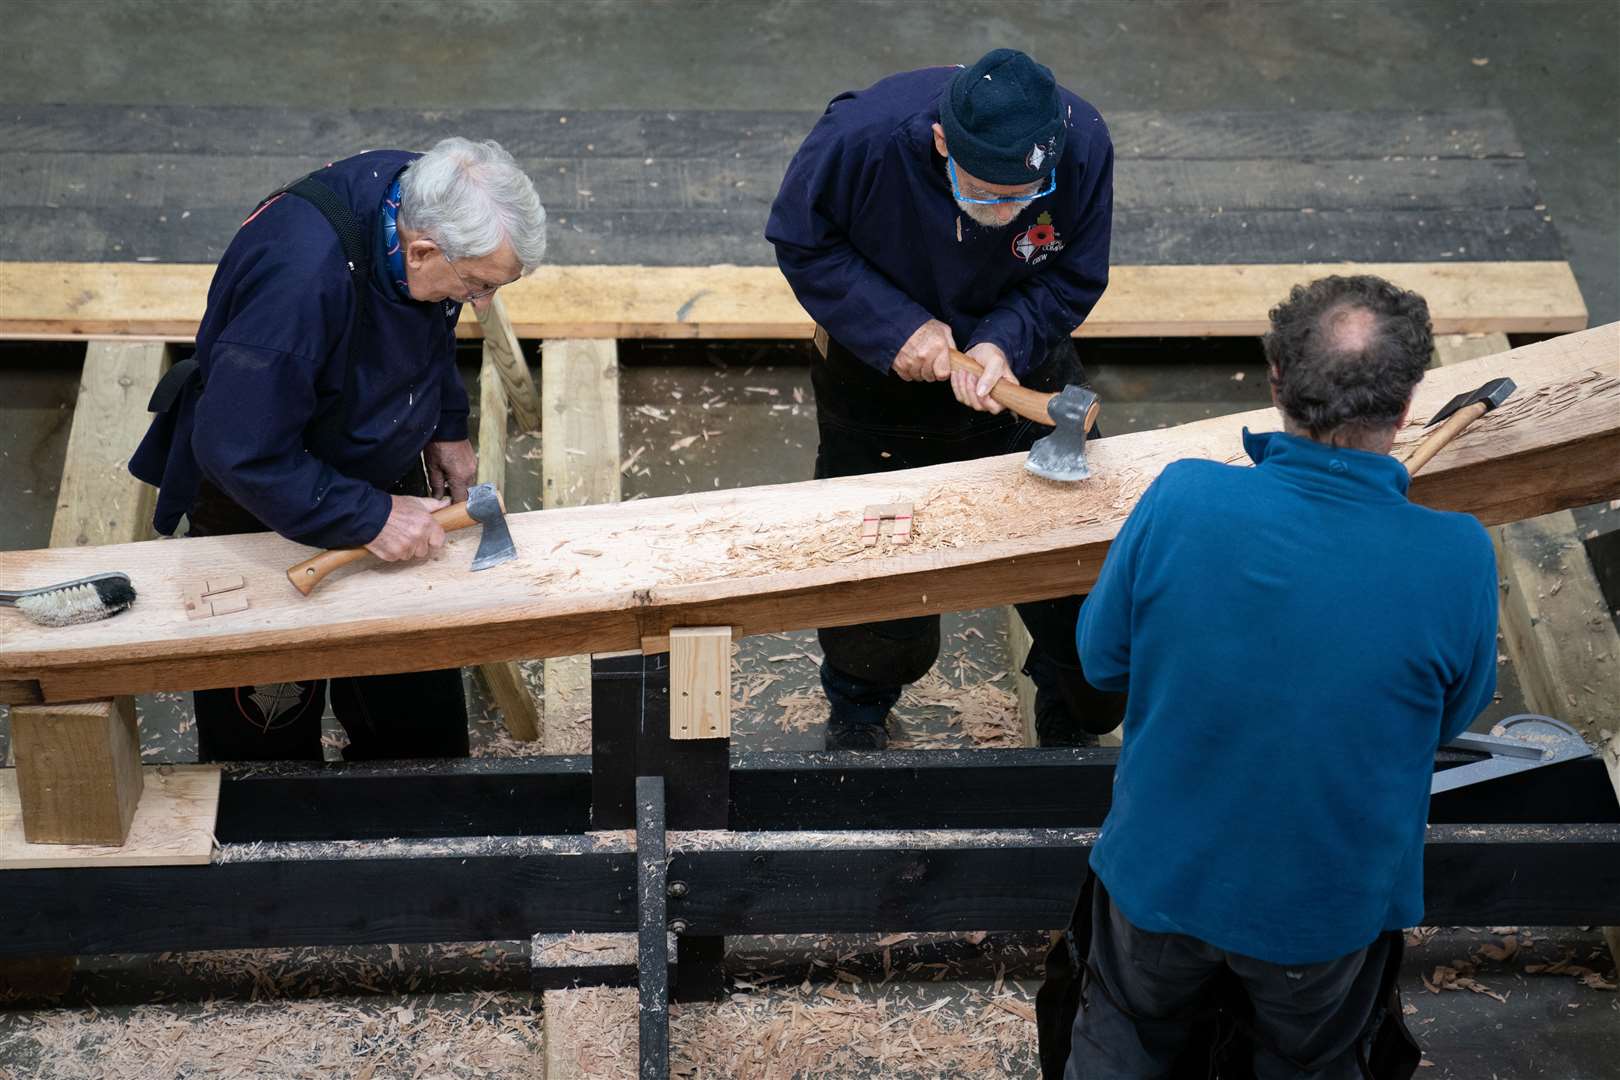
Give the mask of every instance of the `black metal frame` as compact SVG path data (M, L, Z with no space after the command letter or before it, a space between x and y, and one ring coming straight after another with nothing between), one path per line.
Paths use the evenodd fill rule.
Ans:
M731 753L726 740L670 741L668 654L598 657L593 666L593 755L569 757L346 765L255 765L225 771L216 833L221 848L210 866L17 870L0 879L0 956L274 946L526 939L539 932L638 932L643 1077L667 1076L667 1001L722 994L724 934L1048 929L1061 925L1110 797L1117 750L989 750L862 753ZM1441 924L1620 924L1620 812L1601 761L1587 757L1499 775L1434 796L1426 855L1426 920ZM1444 751L1437 770L1480 760L1477 753ZM668 932L678 940L671 982Z

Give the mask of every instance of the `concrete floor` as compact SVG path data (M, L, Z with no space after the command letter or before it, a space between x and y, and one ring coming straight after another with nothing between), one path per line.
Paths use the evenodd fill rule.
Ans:
M233 0L0 0L9 56L0 69L0 103L227 104L342 107L715 108L818 108L835 93L909 66L970 60L995 44L1027 48L1102 110L1503 108L1513 117L1596 323L1620 319L1620 109L1620 6L1606 0L1277 3L1258 0L1007 4L946 2L556 3L518 0L280 3ZM807 388L802 356L769 348L716 353L701 367L631 362L624 373L624 448L650 447L624 485L627 497L806 477L815 441L811 410L790 405L794 388ZM1417 956L1408 967L1436 1076L1607 1076L1617 1055L1614 995L1581 989L1574 981L1502 976L1516 987L1504 1004L1479 994L1426 995L1415 975L1451 956ZM46 540L76 386L79 347L0 346L0 484L9 512L0 517L0 547L36 547ZM1109 405L1111 431L1131 430L1258 406L1264 398L1255 355L1122 345L1086 356ZM815 653L812 634L749 653L743 669L781 672L747 736L778 746L813 745L818 733L775 730L770 703L812 683L811 656L772 661L787 652ZM996 612L955 619L948 632L989 670L1005 670ZM156 756L183 759L190 749L184 710L152 699L142 703ZM689 410L705 384L728 402L717 424ZM29 1075L37 1059L0 1052L0 1076ZM676 430L717 432L680 454L667 449ZM1591 952L1593 934L1558 930L1570 950ZM922 709L909 722L925 733L945 720ZM0 1017L0 1048L27 1016ZM1518 703L1509 673L1495 717ZM499 740L487 717L477 728L485 746ZM1452 951L1473 951L1477 935L1461 934ZM669 421L654 421L639 405L670 411ZM250 997L252 989L213 985L218 992Z

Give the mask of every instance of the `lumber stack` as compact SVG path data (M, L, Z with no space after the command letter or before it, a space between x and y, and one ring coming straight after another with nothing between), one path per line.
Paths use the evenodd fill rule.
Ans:
M71 700L125 693L416 669L625 649L680 626L731 626L738 636L985 606L1084 591L1093 583L1110 542L1141 492L1168 462L1189 456L1242 464L1239 430L1276 428L1275 412L1268 410L1106 439L1092 445L1093 479L1081 485L1053 485L1025 473L1020 455L897 473L518 514L508 518L521 558L482 573L467 572L477 530L456 536L441 561L405 566L355 565L301 598L282 576L310 550L275 536L226 537L90 548L0 553L0 579L27 587L112 568L129 572L143 597L133 610L100 624L47 631L1 611L0 695L10 700ZM1421 437L1421 424L1450 398L1494 376L1512 376L1519 393L1446 449L1412 486L1412 498L1428 505L1473 513L1490 525L1620 496L1620 323L1432 371L1421 386L1397 455ZM180 598L188 582L227 572L247 580L250 609L215 619L187 620ZM862 547L858 536L864 506L910 500L918 512L909 545Z

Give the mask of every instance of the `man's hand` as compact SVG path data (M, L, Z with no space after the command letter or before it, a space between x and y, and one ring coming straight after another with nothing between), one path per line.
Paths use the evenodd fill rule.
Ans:
M1003 380L1018 386L1018 380L1010 371L1005 353L997 346L988 342L981 342L968 350L967 355L976 359L985 371L979 376L960 370L953 370L950 375L953 391L958 401L975 410L998 414L1005 408L987 395L997 382Z
M477 473L477 455L469 440L446 442L429 442L423 452L432 495L437 498L447 497L453 502L461 502L466 500L469 487L475 482Z
M407 496L393 495L390 514L381 531L372 541L365 545L368 550L385 561L400 561L420 558L436 553L445 544L445 532L432 516L432 512L448 504L447 500Z
M895 356L892 366L892 371L902 379L909 381L937 381L951 377L950 352L955 346L950 326L937 320L930 319L919 327Z

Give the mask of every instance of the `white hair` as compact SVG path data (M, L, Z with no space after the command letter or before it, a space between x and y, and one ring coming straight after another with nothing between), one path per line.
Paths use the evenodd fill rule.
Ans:
M475 142L458 136L444 139L407 167L401 176L400 225L424 235L452 259L478 258L493 253L507 240L527 274L542 262L546 245L545 212L533 184L506 150L493 140Z

